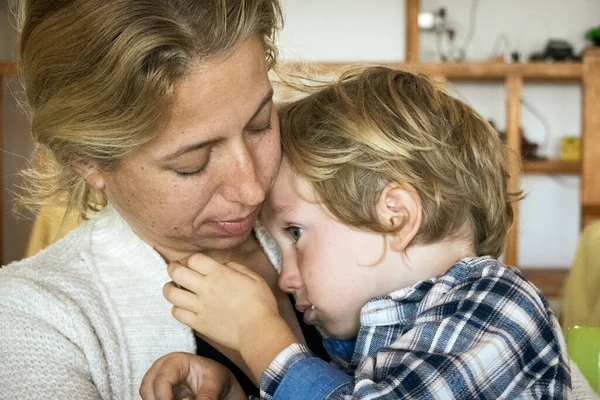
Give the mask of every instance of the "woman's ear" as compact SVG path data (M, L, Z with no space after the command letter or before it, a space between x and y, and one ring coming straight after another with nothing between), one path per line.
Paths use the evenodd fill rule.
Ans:
M86 181L88 185L94 189L101 190L104 188L105 184L104 176L101 170L97 167L88 163L81 161L75 161L70 164L72 169Z
M415 189L409 185L401 185L396 182L389 182L381 192L377 205L378 214L381 220L387 226L393 230L388 236L392 250L397 251L405 251L418 232L420 228L422 220L422 206L420 198Z

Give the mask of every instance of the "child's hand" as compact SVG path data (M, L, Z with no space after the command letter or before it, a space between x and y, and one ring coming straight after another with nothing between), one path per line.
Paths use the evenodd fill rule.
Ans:
M176 319L216 342L237 351L241 351L241 340L246 337L254 336L265 325L267 321L280 318L276 300L268 284L257 274L237 263L221 264L210 258L201 254L195 254L187 261L187 268L178 262L169 264L168 272L173 281L165 285L163 292L166 299L174 305L172 312Z
M174 400L173 387L183 382L189 386L196 399L215 399L238 400L246 399L245 393L229 369L214 360L188 353L170 353L157 360L147 372L143 378L139 392L143 400Z

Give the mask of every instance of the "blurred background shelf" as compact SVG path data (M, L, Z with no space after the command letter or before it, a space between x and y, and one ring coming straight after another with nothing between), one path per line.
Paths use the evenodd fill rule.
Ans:
M511 76L519 76L526 80L535 81L543 81L576 82L581 81L583 74L583 64L578 62L563 62L549 63L543 62L521 63L485 62L448 62L444 63L418 63L414 64L416 69L425 73L444 76L445 78L453 80L485 81L494 80L504 80Z
M579 175L582 169L580 161L549 160L537 161L525 161L523 163L523 172L526 174L550 174Z
M527 268L525 267L520 269L524 276L532 283L541 290L545 297L549 299L558 298L562 295L562 291L569 272L568 267L562 268Z
M13 76L18 74L18 64L10 62L4 62L0 61L0 79L4 76Z

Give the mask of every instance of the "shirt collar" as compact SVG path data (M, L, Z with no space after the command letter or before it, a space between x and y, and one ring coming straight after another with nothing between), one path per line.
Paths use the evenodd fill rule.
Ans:
M400 324L401 325L407 324L414 320L419 307L424 298L433 290L443 293L448 291L457 285L465 281L470 274L470 270L473 265L485 259L491 259L491 257L474 257L470 258L465 258L460 260L444 273L423 281L418 282L411 286L396 290L387 295L371 299L361 310L360 315L360 320L361 326L379 326Z

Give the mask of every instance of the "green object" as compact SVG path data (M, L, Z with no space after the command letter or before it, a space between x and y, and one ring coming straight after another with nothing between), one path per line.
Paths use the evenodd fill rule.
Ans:
M600 395L600 327L592 326L573 326L568 329L566 336L567 347L570 358L575 362L583 374L594 391Z
M600 46L600 26L598 26L598 27L590 29L585 33L585 38L590 41L594 43L596 46Z

